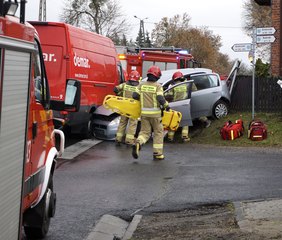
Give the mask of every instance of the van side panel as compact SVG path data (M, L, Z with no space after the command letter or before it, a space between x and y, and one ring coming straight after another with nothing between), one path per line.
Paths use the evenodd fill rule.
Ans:
M71 61L70 62L70 70L68 73L67 78L71 78L80 79L82 86L82 96L81 105L96 106L102 105L105 95L113 93L113 88L118 84L117 55L113 42L109 39L100 35L90 32L72 27L72 26L67 25L68 29L70 44L72 47L70 50Z

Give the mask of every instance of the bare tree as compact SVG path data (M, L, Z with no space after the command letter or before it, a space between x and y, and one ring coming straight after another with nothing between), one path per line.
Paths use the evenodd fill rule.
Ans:
M121 37L126 34L129 28L129 24L124 16L123 16L121 8L117 1L118 0L65 0L65 7L61 16L61 20L67 23L84 28L97 33L111 38L115 38L117 36Z
M183 16L179 15L175 15L174 17L169 19L170 18L165 17L161 19L160 23L155 24L155 27L152 32L152 39L155 45L158 46L167 46L171 45L172 38L174 38L176 34L177 31L180 31L184 29L189 29L189 24L190 18L188 14L184 12Z
M164 17L160 22L156 24L152 32L152 36L153 44L158 47L167 46L172 46L187 49L189 49L194 57L198 62L201 62L203 67L208 67L222 74L225 74L229 72L231 67L231 63L227 55L225 55L219 52L220 48L222 45L220 36L212 34L213 32L204 27L202 28L195 28L189 25L190 17L186 12L183 16L177 15L171 18Z
M246 1L245 1L243 6L244 10L243 16L244 18L244 30L250 37L252 34L253 27L270 27L271 25L271 7L269 6L261 6L257 4L254 0L248 0Z
M254 0L248 0L246 1L245 1L243 6L244 8L244 12L243 16L244 22L244 29L247 35L251 36L253 32L253 28L264 27L269 27L272 25L271 16L271 7L269 6L261 6L257 4ZM256 52L256 56L257 55L266 61L270 61L270 58L271 44L257 44Z

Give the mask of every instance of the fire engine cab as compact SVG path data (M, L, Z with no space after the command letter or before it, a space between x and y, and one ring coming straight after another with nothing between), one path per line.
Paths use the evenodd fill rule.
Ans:
M28 239L41 239L47 234L51 217L55 215L56 197L53 187L53 176L56 166L56 159L64 151L64 135L62 131L54 129L52 109L60 111L66 110L71 111L77 111L80 103L80 85L79 81L69 80L66 86L64 102L51 101L48 84L40 42L34 27L29 24L25 23L25 0L0 0L0 130L0 235L0 239L22 239L22 230L23 228ZM20 20L14 16L19 4L20 6ZM60 147L56 148L55 134L60 142Z
M165 70L185 68L191 68L200 67L200 64L194 60L194 57L186 50L181 49L172 47L166 48L133 48L120 46L116 46L117 52L118 52L118 56L121 62L124 69L129 73L134 70L137 70L143 78L146 77L147 71L150 66L154 65L159 66L161 70Z

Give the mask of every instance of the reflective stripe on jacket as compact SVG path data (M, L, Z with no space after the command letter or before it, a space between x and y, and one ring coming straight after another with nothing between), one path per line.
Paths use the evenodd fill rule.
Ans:
M137 91L137 86L130 85L127 81L127 83L123 83L117 86L116 89L118 89L119 92L118 93L119 96L127 97L128 98L132 98L132 93Z
M173 101L177 101L187 99L188 95L188 86L187 84L183 84L178 86L177 86L172 89ZM177 81L175 82L168 87L173 87L175 85L179 83L181 83L181 81ZM183 82L185 82L184 80Z
M160 117L161 115L160 105L158 101L157 100L157 96L163 96L163 89L161 85L159 84L160 83L147 81L148 82L143 82L139 85L137 89L137 93L140 95L141 109L141 116L152 117Z

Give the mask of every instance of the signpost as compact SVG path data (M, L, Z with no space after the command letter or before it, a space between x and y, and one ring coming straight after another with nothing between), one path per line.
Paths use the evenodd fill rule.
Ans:
M252 44L250 43L238 43L240 44L235 44L231 47L234 52L249 52L252 48Z
M261 36L257 36L256 39L256 43L273 43L275 41L275 37L272 35L265 35Z
M256 28L256 35L273 35L276 31L274 27L268 27L264 28Z
M264 28L253 28L252 43L239 43L235 44L231 47L234 52L249 52L249 57L252 57L253 74L252 75L252 119L254 119L254 115L255 97L255 90L254 92L255 86L255 50L256 44L271 43L275 42L275 38L273 35L276 31L274 27L266 27Z

